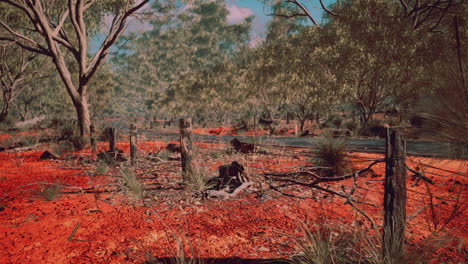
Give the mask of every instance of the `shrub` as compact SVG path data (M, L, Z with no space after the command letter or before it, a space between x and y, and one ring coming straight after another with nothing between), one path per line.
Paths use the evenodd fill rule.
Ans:
M348 121L344 123L344 127L350 131L355 131L358 127L358 125L356 121L351 120L349 121Z
M318 166L326 167L327 169L322 170L329 175L343 175L349 172L350 167L347 159L346 158L346 151L348 144L346 140L342 138L333 138L333 134L327 131L314 145L315 149L315 155L314 159Z
M321 126L321 128L340 128L343 122L343 117L337 114L330 114L327 119Z

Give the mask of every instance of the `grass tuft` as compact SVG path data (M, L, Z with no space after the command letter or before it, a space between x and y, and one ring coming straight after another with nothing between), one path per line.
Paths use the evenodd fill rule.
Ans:
M196 192L203 192L213 186L207 183L210 178L206 169L199 166L195 166L192 172L186 178L186 183L189 189Z
M59 198L62 194L61 189L64 187L59 183L53 183L51 184L44 184L40 185L40 189L34 193L36 194L36 195L43 198L48 201L53 201Z
M346 156L346 152L348 143L345 139L341 138L333 138L332 133L327 133L315 143L315 155L314 160L318 166L329 168L324 170L327 174L332 175L344 175L350 171L350 166Z
M121 173L122 177L122 188L124 191L138 200L143 200L145 195L145 187L143 183L138 179L136 174L132 171L129 169L122 169Z

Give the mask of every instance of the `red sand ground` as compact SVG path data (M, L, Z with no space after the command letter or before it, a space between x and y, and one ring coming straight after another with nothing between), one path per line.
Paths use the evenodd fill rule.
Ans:
M268 192L264 199L256 197L256 193L243 194L239 198L228 200L211 199L206 201L172 193L177 202L165 200L163 196L155 196L151 210L121 194L108 201L101 198L110 196L80 193L76 188L63 189L74 194L65 194L55 201L47 201L33 194L41 182L59 182L68 186L85 188L108 182L110 178L103 176L93 176L80 164L66 164L62 161L43 161L38 158L43 150L16 153L0 153L0 207L4 209L0 213L0 263L141 263L147 252L159 257L171 256L177 253L174 240L184 240L185 248L189 253L189 240L198 256L214 258L230 257L259 258L287 257L297 252L297 247L290 235L301 235L301 221L316 221L320 219L350 227L366 220L338 197L331 197L321 192L292 188L287 191L300 195L314 196L314 199L299 199L280 196L273 192ZM459 240L448 244L440 254L439 261L449 263L464 262L464 256L456 248L460 239L467 239L466 184L466 172L457 161L441 161L410 157L411 166L423 168L424 172L433 177L437 184L426 188L424 183L408 188L408 215L411 216L429 204L429 192L437 206L432 210L424 210L408 222L408 238L416 243L428 235L447 219L455 206L461 204L460 213L445 227L446 233ZM265 171L292 171L308 163L306 159L298 154L293 157L247 156L242 162L252 174ZM359 193L365 200L378 205L382 204L382 184L384 165L380 164L373 169L380 176L375 178L361 178ZM363 167L382 156L371 154L357 154L354 159L356 168ZM139 142L139 148L144 152L154 152L166 145L162 142ZM377 221L381 222L381 209L358 205ZM202 148L224 148L218 144L197 144ZM215 170L222 162L218 161L206 164L211 170ZM352 186L352 180L338 182L339 186ZM128 144L121 143L117 146L128 153ZM78 228L72 239L68 239L79 223ZM91 155L88 150L76 154ZM440 197L445 197L445 203L440 203ZM431 168L431 166L444 168L444 170ZM101 144L99 149L104 149L106 144Z

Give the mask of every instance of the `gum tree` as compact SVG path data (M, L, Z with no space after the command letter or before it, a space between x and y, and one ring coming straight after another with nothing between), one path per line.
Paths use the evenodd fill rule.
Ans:
M105 60L111 47L124 31L130 17L137 14L150 0L137 1L129 0L107 0L103 1L87 0L52 1L34 0L0 0L0 6L10 10L27 22L27 27L17 27L12 23L8 16L0 21L0 25L6 33L0 36L0 40L11 42L30 52L50 57L73 104L77 116L80 134L82 138L89 130L91 122L88 101L88 85L98 71L100 66ZM97 50L91 51L89 43L105 19L110 20L110 24L106 33L101 32L100 36L104 39ZM77 74L73 74L74 68L78 69ZM68 55L73 59L67 60Z

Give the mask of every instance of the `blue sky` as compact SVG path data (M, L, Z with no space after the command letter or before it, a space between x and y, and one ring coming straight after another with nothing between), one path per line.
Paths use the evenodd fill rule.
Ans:
M266 15L271 11L266 7L262 1L256 0L226 0L226 4L228 9L231 13L231 15L235 15L239 16L244 15L254 15L255 17L254 21L253 34L257 36L264 37L267 23L272 18ZM321 21L323 13L319 0L301 0L300 2L307 7L313 16L317 21ZM324 0L324 4L327 6L336 1L334 0Z

